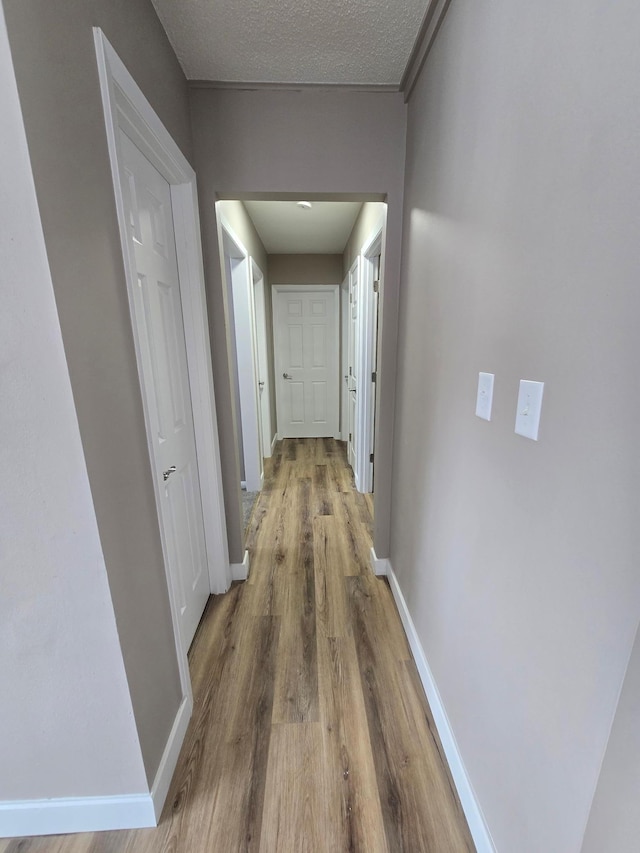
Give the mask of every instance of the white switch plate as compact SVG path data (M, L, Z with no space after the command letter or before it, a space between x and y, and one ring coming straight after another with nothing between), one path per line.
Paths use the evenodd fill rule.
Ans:
M494 381L494 374L481 372L479 374L476 408L476 415L480 418L490 421L491 417L492 404Z
M534 440L538 440L538 435L543 393L544 383L530 380L520 380L515 427L515 433Z

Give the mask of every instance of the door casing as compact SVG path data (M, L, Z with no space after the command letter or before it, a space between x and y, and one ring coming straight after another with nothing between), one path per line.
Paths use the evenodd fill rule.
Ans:
M235 343L234 355L236 368L234 382L240 409L236 414L240 434L238 439L243 458L244 480L248 491L261 491L263 479L262 437L260 433L260 420L256 348L255 344L253 296L252 260L248 252L222 213L218 210L222 238L221 247L229 303L228 308L233 317L232 339Z
M204 521L208 573L211 593L226 592L231 582L222 488L221 469L205 292L195 172L178 147L100 29L93 28L114 191L131 317L134 318L135 267L121 187L122 162L118 133L121 128L170 184L190 388ZM140 381L151 467L149 472L154 487L183 696L192 704L192 695L186 650L181 643L176 600L174 596L160 506L159 479L153 475L154 446L151 435L152 420L143 391L142 355L134 321L132 322L133 336Z

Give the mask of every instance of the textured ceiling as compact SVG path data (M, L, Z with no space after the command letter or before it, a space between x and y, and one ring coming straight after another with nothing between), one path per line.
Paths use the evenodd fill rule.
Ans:
M185 73L188 79L230 82L399 84L427 6L427 0L152 0Z
M301 209L295 201L244 201L245 206L269 254L342 254L361 206L361 202L314 202L310 210Z

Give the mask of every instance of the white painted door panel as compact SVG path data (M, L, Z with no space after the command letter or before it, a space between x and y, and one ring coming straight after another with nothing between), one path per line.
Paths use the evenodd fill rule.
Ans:
M357 403L359 365L359 321L360 299L359 274L359 259L357 259L349 273L349 287L350 301L348 347L349 357L349 375L348 379L349 397L349 418L348 422L349 432L347 450L348 460L354 472L357 488L358 486L357 445L357 433L358 429L357 416Z
M142 388L153 433L153 462L160 487L160 515L170 575L178 608L183 649L188 649L209 595L209 585L199 478L193 422L170 190L169 184L124 133L119 133L124 166L123 193L134 253L138 284L134 297L134 324L139 341L142 360Z
M338 436L339 406L339 313L338 286L319 289L306 288L298 290L274 287L274 347L276 355L276 395L279 437L311 437Z

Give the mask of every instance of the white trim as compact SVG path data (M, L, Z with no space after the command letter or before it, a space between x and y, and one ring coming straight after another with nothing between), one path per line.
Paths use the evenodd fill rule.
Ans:
M373 545L370 549L370 565L375 576L388 576L390 573L390 563L388 558L378 558Z
M360 252L360 318L361 378L357 401L358 413L358 422L359 478L362 492L373 492L374 463L369 460L374 450L373 441L375 416L374 385L371 378L374 366L374 355L377 351L378 339L373 336L380 331L373 328L379 298L379 294L374 293L374 258L380 254L379 282L382 290L384 225L384 220L363 245Z
M359 253L355 258L348 272L349 305L347 343L347 367L351 369L348 380L346 434L348 463L352 465L356 491L361 492L360 481L359 433L358 429L359 419L359 385L362 376L361 365L361 292L361 257ZM351 393L354 389L356 394L353 424L351 424L351 408L352 404ZM355 448L353 455L353 465L351 461L351 446ZM353 281L355 277L357 287L354 292ZM357 388L351 388L354 380ZM356 317L352 315L355 309ZM348 439L351 431L351 440Z
M391 589L418 671L450 769L452 777L478 853L495 853L496 849L467 772L442 700L399 584L390 562L388 561L388 578Z
M232 563L231 565L232 577L234 581L243 581L248 579L250 568L250 555L248 550L245 550L243 560L241 563Z
M276 432L273 437L273 439L271 443L271 456L274 453L276 444L278 440L278 433Z
M178 710L151 789L151 795L156 821L159 822L162 811L176 767L180 752L187 730L193 708L193 701L191 697L184 696Z
M349 358L349 271L340 286L340 348L341 352L340 365L340 439L348 442L349 388L348 378Z
M195 173L100 29L93 28L117 212L130 303L134 287L129 239L120 179L118 127L122 127L170 184L175 231L189 377L200 482L208 569L211 592L220 593L227 590L231 581L223 498L217 422L210 350ZM182 683L191 691L185 650L179 650ZM154 477L154 486L158 502L160 482ZM136 354L140 365L139 345L136 340ZM166 545L162 537L166 564ZM172 601L172 615L176 605Z
M254 351L256 378L258 384L256 389L262 452L261 469L264 475L264 458L272 456L271 445L271 388L268 351L267 302L267 286L264 275L255 261L251 256L250 261L252 288L252 312Z
M153 802L150 793L118 796L44 799L0 802L0 837L14 837L62 834L153 827L157 825Z

